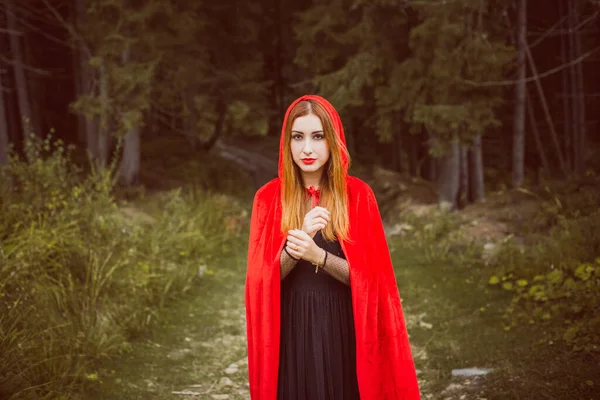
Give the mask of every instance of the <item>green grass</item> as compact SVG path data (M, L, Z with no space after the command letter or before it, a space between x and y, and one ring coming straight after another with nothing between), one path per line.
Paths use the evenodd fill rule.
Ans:
M126 353L134 340L153 328L162 310L175 300L194 288L199 270L207 268L208 273L221 266L222 258L238 248L247 206L234 198L203 189L200 185L148 195L134 203L115 198L109 174L83 174L71 161L63 145L49 139L30 142L27 159L12 158L10 165L0 172L0 315L0 398L23 399L67 399L77 393L80 383L93 378L97 364Z
M469 393L475 398L500 399L599 399L600 387L600 364L598 354L574 353L560 341L549 341L539 340L548 337L549 332L563 327L560 320L551 323L520 326L506 331L503 316L512 296L511 292L499 290L487 284L488 279L494 272L492 268L476 262L457 262L453 256L437 262L425 256L427 246L407 246L402 238L389 240L405 313L413 317L424 313L423 321L433 325L432 329L423 328L409 319L409 330L412 342L416 347L416 367L424 372L419 375L421 387L436 398L445 398L440 394L451 382L463 384L462 393ZM493 373L482 378L459 379L450 377L452 369L469 367L494 368ZM427 354L423 360L419 355Z
M89 380L80 399L95 400L172 399L178 397L173 391L190 390L204 392L214 390L224 367L245 357L245 334L241 317L243 312L243 284L245 276L245 252L234 252L222 259L214 274L205 277L188 293L173 303L161 315L159 325L134 342L128 355L101 364L94 379ZM245 372L241 371L231 378L242 387L245 380ZM213 340L220 338L234 338L229 344ZM201 387L190 388L200 383Z

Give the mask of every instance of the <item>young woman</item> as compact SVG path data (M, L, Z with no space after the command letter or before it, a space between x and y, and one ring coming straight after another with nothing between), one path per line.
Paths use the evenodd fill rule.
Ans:
M288 108L283 123L280 145L278 177L262 186L255 195L251 218L246 285L246 311L251 400L366 400L419 399L418 385L396 281L377 203L371 188L363 181L348 175L350 161L340 118L331 104L320 96L306 95L295 100Z

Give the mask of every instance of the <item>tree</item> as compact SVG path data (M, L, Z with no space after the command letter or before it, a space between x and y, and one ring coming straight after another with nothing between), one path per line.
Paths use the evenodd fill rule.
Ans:
M460 184L461 166L461 144L472 148L472 167L476 170L467 174L468 185L478 185L475 189L462 188L467 196L469 192L483 194L483 177L480 138L487 130L500 124L494 113L495 108L502 103L502 90L494 87L477 86L477 82L498 79L502 76L513 55L513 50L506 45L499 22L503 11L503 5L492 2L465 1L431 5L427 4L413 6L420 21L411 31L410 38L411 56L397 67L387 95L392 96L397 92L397 105L403 112L412 132L418 133L424 128L429 136L429 151L432 156L441 158L440 200L448 209L456 208L461 195L456 186Z
M21 127L23 138L29 137L28 136L36 125L33 121L33 116L30 96L24 68L24 58L20 36L20 29L17 21L16 10L12 0L4 0L5 7L6 11L7 25L9 32L10 46L14 64L13 68L18 102L18 107L20 115Z
M513 144L512 183L514 187L520 187L524 179L525 155L525 127L526 105L526 77L527 27L527 0L518 0L517 21L517 74L516 95L514 121Z
M0 168L8 163L8 158L9 138L8 125L6 115L6 110L4 98L4 87L2 79L2 74L0 74Z

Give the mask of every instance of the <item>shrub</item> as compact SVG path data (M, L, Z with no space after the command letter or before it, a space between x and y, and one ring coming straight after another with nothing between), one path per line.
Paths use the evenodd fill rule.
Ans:
M152 216L132 207L118 207L112 194L114 178L111 171L94 171L86 176L69 160L70 149L49 137L43 140L34 138L26 142L24 159L12 154L10 164L0 172L0 352L0 397L18 396L39 399L50 398L57 389L65 396L93 374L96 362L128 350L128 341L148 328L159 315L158 311L171 299L188 290L198 277L200 268L228 249L236 234L225 229L227 217L241 215L241 207L221 197L197 191L188 193L175 190L153 200Z
M505 246L498 256L495 275L490 278L489 283L513 292L513 298L505 316L507 322L506 330L520 323L533 324L543 324L557 329L547 329L548 335L540 340L544 341L553 340L563 340L575 350L598 350L600 341L600 318L597 314L597 308L600 303L600 232L597 228L600 223L600 213L597 209L598 192L587 190L576 194L570 193L550 196L543 204L543 213L538 214L538 220L553 221L554 227L547 233L532 234L529 238L530 245L520 249L514 246Z
M430 214L418 215L407 213L402 214L402 239L392 241L395 246L399 246L411 255L411 260L425 264L451 264L461 266L468 266L480 259L481 255L481 247L477 245L473 239L465 236L460 229L463 222L459 214L435 212Z

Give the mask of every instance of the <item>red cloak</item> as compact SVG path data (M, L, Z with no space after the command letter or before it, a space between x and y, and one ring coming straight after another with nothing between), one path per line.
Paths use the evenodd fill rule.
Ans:
M347 186L350 241L339 241L350 267L350 281L356 338L357 375L361 400L418 400L420 395L399 294L378 206L372 189L363 181L347 174L348 159L343 157ZM333 122L336 133L345 147L343 128L338 113L328 101L318 96L306 95L297 99L289 106L284 119L280 143L279 176L262 186L255 194L251 216L245 296L250 390L252 400L277 400L277 392L280 340L280 255L286 241L286 235L281 233L280 224L282 215L281 202L282 159L285 128L290 110L301 100L310 99L317 101L326 108Z

